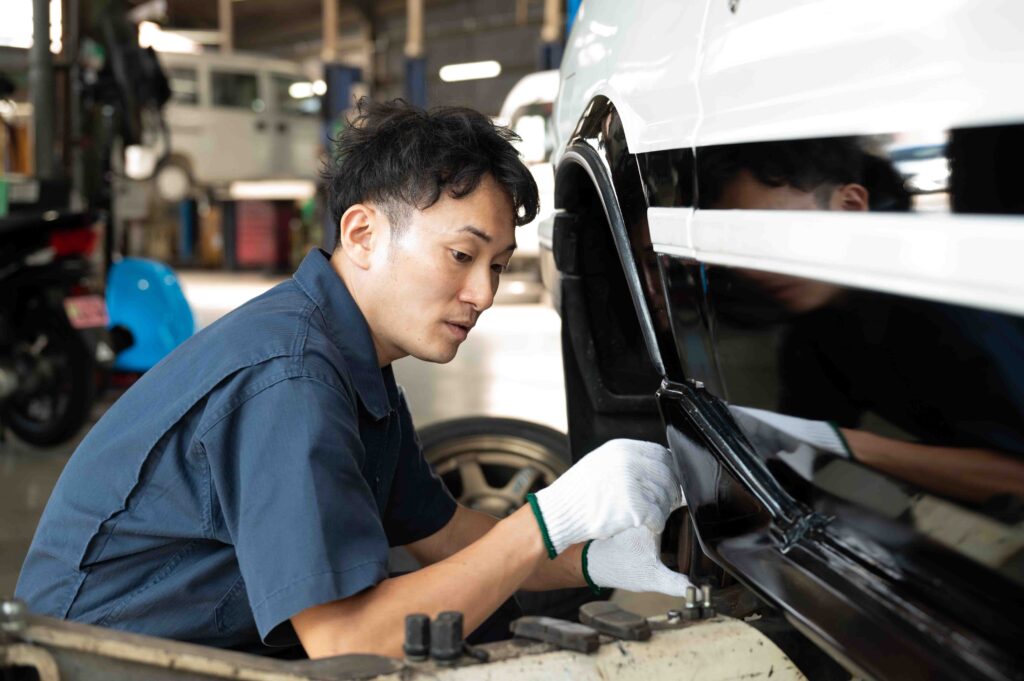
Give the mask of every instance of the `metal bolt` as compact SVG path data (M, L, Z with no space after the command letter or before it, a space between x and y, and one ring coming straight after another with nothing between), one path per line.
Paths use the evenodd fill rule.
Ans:
M682 613L683 619L690 620L699 619L701 611L696 587L692 586L687 586L685 594L684 608Z
M0 630L10 633L15 633L23 630L27 626L26 617L28 613L27 607L23 601L15 599L5 599L0 602Z
M704 388L704 382L694 379L688 379L693 388L699 390Z
M439 614L431 624L430 647L430 654L433 659L442 663L447 663L455 661L462 655L464 646L463 633L463 613L456 611L446 611Z
M732 13L736 13L738 10L740 0L729 0L729 8Z
M406 616L405 623L405 640L403 646L403 652L410 661L423 661L429 657L430 647L430 632L431 624L429 616L422 614L411 614Z
M706 618L715 617L716 612L712 602L711 593L711 585L702 585L702 596L701 611L702 617Z
M681 610L675 609L671 609L667 611L667 620L670 622L674 622L682 618L683 614Z

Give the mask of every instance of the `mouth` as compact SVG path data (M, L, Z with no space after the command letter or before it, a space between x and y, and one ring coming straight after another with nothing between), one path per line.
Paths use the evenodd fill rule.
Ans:
M473 323L467 322L459 322L445 321L444 324L453 335L460 341L465 340L473 326Z

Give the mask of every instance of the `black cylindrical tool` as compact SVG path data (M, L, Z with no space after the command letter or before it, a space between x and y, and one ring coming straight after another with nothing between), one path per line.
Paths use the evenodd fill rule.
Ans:
M430 652L432 658L441 662L449 662L458 659L463 651L463 613L455 611L447 611L439 614L435 620L431 623Z
M405 623L405 638L402 651L409 660L418 661L426 660L430 654L431 636L431 620L426 614L411 614L406 616Z

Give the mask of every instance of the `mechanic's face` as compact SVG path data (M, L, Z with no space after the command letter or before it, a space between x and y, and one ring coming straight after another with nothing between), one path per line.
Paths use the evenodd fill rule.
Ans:
M475 191L459 200L443 194L437 203L423 211L411 210L407 225L392 239L386 216L377 210L378 231L365 273L368 286L362 287L362 300L356 299L370 326L381 365L408 355L427 361L445 363L452 359L481 314L492 305L501 274L507 267L515 246L513 205L508 195L491 176L485 176Z
M857 184L840 185L824 196L787 185L776 187L760 182L750 171L743 169L724 187L720 199L711 207L717 209L798 210L830 210L865 211L868 207L868 196L865 188ZM802 313L820 308L828 304L842 291L841 287L829 283L783 274L743 268L737 268L737 273L752 282L789 312Z

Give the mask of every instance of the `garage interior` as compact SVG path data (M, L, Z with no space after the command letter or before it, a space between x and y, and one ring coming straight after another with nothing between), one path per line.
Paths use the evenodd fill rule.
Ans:
M14 0L15 10L0 32L0 70L10 86L3 96L4 206L13 210L34 177L80 207L99 194L100 162L92 152L102 139L102 104L81 99L82 68L72 56L101 43L103 15L123 15L139 28L140 41L157 47L161 59L184 55L192 62L240 57L249 69L289 68L297 82L315 86L317 101L305 142L319 150L295 176L249 168L237 161L210 182L191 186L183 197L163 198L153 177L134 179L113 171L108 211L94 215L95 244L88 257L100 286L110 261L131 258L154 260L172 269L187 300L196 331L288 277L311 247L333 247L316 184L323 139L345 119L357 97L385 100L400 97L422 106L469 106L497 118L507 94L525 76L557 66L569 13L578 5L541 0L405 0L374 1L172 0L121 3L102 0ZM411 361L397 363L396 368L419 427L475 416L520 419L565 433L565 419L558 318L542 291L535 252L522 256L504 281L495 310L483 318L472 342L446 367ZM82 437L141 372L141 367L114 366L98 373L96 395L83 425L60 443L43 446L28 443L7 429L0 448L0 594L12 594L25 553L54 483ZM164 110L171 132L171 153L175 152L176 119L197 83L168 68L171 98ZM441 78L443 67L478 62L499 64L497 74L463 80ZM480 505L491 504L501 485L475 477ZM49 54L33 52L40 16L51 37ZM240 147L263 144L261 131L236 130ZM525 465L514 455L503 461L505 480Z

